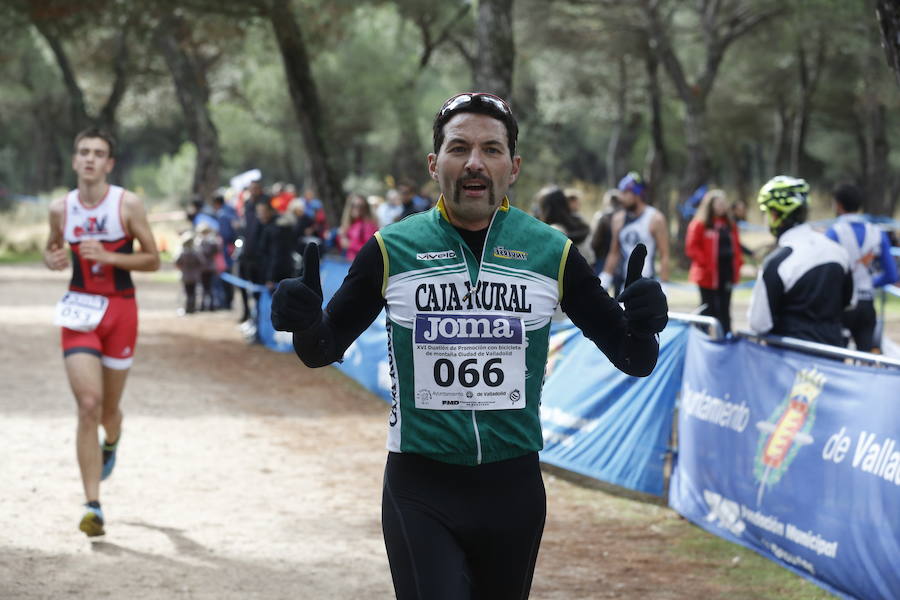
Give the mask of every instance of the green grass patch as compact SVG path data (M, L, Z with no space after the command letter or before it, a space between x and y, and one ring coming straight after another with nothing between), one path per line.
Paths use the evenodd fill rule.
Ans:
M806 579L753 551L718 537L680 517L666 505L662 498L633 491L545 464L541 464L550 493L561 493L576 503L589 508L593 519L598 523L613 522L626 525L636 531L652 530L660 539L655 548L665 548L663 560L670 560L689 569L701 570L712 585L723 592L719 597L740 600L776 599L781 600L827 600L835 597ZM562 488L554 485L552 478L557 478L574 485Z
M834 598L832 594L755 552L711 534L685 520L669 520L661 524L671 536L672 543L668 550L672 557L687 557L711 567L715 584L728 589L730 598L778 598L782 600L824 600Z
M171 269L161 269L150 274L149 273L149 278L152 282L165 283L178 283L182 279L179 271Z
M884 306L884 311L887 315L894 316L900 316L900 297L887 293L886 296L886 300ZM880 298L876 295L875 303L876 311L881 312L882 306Z
M40 251L18 252L13 252L6 250L0 250L0 264L10 264L41 263L43 260L43 253Z

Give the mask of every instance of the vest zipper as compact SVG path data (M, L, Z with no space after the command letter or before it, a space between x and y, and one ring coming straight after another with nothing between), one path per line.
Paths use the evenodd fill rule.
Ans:
M473 427L475 435L476 447L477 452L476 459L476 464L480 465L482 461L482 454L481 447L480 438L476 416L476 410L471 410L472 415Z
M475 293L475 289L480 279L484 258L484 254L487 249L487 244L491 230L493 224L497 214L496 210L492 216L492 217L485 235L484 246L483 244L481 258L478 264L478 268L476 274L476 278L467 294L463 297L463 301L467 301L471 294ZM468 262L465 255L464 243L460 241L459 245L466 269L466 273L468 277Z
M472 420L475 437L476 447L476 464L481 464L481 451L480 436L476 417L475 410L472 410ZM467 302L471 294L475 293L475 289L480 274L481 264L479 264L478 271L476 275L476 282L472 285L467 293L462 299L463 302ZM467 278L469 272L467 259L465 253L465 248L463 243L460 243L459 248L465 264ZM484 242L487 243L487 237ZM482 263L483 261L483 253L482 255Z
M497 210L493 214L486 233L481 257L476 274L476 279L467 293L462 300L467 302L470 295L474 293L479 281L484 260L484 254L487 249L488 241L492 226L497 214ZM480 438L476 416L476 411L472 409L472 421L476 444L476 464L480 465L482 461L482 454ZM466 266L466 274L468 277L468 262L466 257L464 243L459 244L461 254Z

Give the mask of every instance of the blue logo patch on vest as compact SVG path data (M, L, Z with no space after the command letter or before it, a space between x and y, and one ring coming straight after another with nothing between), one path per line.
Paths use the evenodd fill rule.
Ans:
M415 344L470 344L474 343L511 344L522 344L524 339L521 319L497 315L446 314L434 315L420 315L416 315Z

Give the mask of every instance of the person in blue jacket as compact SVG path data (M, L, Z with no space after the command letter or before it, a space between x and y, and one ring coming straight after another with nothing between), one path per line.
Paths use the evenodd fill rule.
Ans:
M835 209L838 219L826 232L827 237L840 244L848 252L857 298L856 307L844 312L842 323L849 331L857 350L869 352L880 348L880 340L875 340L876 314L874 303L874 290L898 280L897 267L890 252L891 244L887 233L867 221L860 212L863 207L865 198L861 188L849 183L837 185L833 193ZM881 264L881 271L876 273L875 264Z

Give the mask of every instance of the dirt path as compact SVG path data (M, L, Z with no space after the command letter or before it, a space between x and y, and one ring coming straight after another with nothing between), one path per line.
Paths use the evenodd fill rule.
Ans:
M137 357L124 396L125 427L117 471L101 490L109 530L104 540L91 543L77 529L83 500L74 451L75 411L62 368L57 329L52 326L52 305L65 287L65 276L36 267L0 267L0 440L0 598L97 598L160 599L392 598L392 587L380 530L381 475L383 470L386 405L332 369L308 370L293 357L243 343L232 314L218 313L176 317L177 286L148 276L138 276L141 328ZM547 473L549 513L532 595L535 599L620 598L682 599L738 597L709 581L719 567L671 552L672 522L679 517L664 507L620 501L597 503L600 492L578 486Z

